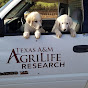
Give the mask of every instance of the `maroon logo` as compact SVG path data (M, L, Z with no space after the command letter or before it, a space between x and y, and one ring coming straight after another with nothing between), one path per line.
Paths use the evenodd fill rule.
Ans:
M17 63L20 63L20 60L19 62L17 55L19 54L16 54L14 49L13 49L9 58L8 62L6 63L9 63L12 58L15 57Z
M31 48L33 49L29 48L30 49L26 48L20 48L12 49L11 53L7 62L8 63L10 64L13 59L16 61L13 63L22 63L22 69L26 69L29 68L27 69L34 68L41 68L48 67L46 68L55 67L64 67L65 66L65 62L62 62L61 59L61 54L60 53L58 54L54 54L54 52L53 48L49 48L48 46L48 48L44 47L42 48L37 48L39 49Z

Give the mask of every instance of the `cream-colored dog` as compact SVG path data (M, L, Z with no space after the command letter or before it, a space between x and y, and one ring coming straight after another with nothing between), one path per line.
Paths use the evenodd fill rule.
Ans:
M24 29L23 37L27 39L28 38L30 37L30 33L35 33L35 37L38 39L39 37L40 39L41 33L45 33L45 31L42 27L42 22L41 15L37 12L32 12L26 17L26 21Z
M63 15L62 15L59 17L57 19L53 27L52 32L55 32L57 37L59 38L63 35L62 34L61 32L65 32L70 31L72 37L75 37L76 35L75 29L74 31L71 27L73 23L72 19L70 19L72 18L65 14Z

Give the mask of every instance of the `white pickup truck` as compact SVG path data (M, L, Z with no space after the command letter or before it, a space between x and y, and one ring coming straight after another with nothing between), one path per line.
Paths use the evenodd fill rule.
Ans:
M10 0L7 4L0 9L0 88L88 88L88 34L87 36L88 30L88 10L87 12L88 6L88 0L68 0L67 3L63 0ZM81 8L83 16L83 20L80 24L80 27L76 37L74 38L70 36L70 33L63 33L63 36L59 39L57 38L55 34L51 33L50 32L56 19L43 19L43 26L46 30L50 31L49 32L41 35L40 39L36 39L32 34L29 39L26 39L22 37L23 32L19 31L23 26L25 22L24 16L24 12L28 10L30 11L30 8L38 2L36 1L39 1L47 3L54 3L54 2L58 3L58 14L60 9L64 10L71 7L68 6L75 4L74 6L81 5ZM68 11L69 13L69 10L65 11L67 12Z

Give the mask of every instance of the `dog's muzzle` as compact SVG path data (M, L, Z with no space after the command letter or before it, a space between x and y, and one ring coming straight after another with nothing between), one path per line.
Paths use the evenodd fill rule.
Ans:
M64 29L64 33L65 32L68 30Z
M41 26L38 28L41 29L43 27Z

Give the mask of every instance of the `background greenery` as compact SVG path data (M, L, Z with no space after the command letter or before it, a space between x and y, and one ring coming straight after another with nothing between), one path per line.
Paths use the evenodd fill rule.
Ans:
M6 3L10 0L0 0L0 8Z
M40 10L38 9L45 10L53 10L57 9L58 5L58 3L49 3L41 2L37 2L36 5L31 8L31 10ZM10 0L0 0L0 7L1 7L9 1Z
M47 10L45 11L57 10L58 6L58 3L50 3L42 2L38 2L34 5L36 6L34 6L29 9L33 11L34 10Z

